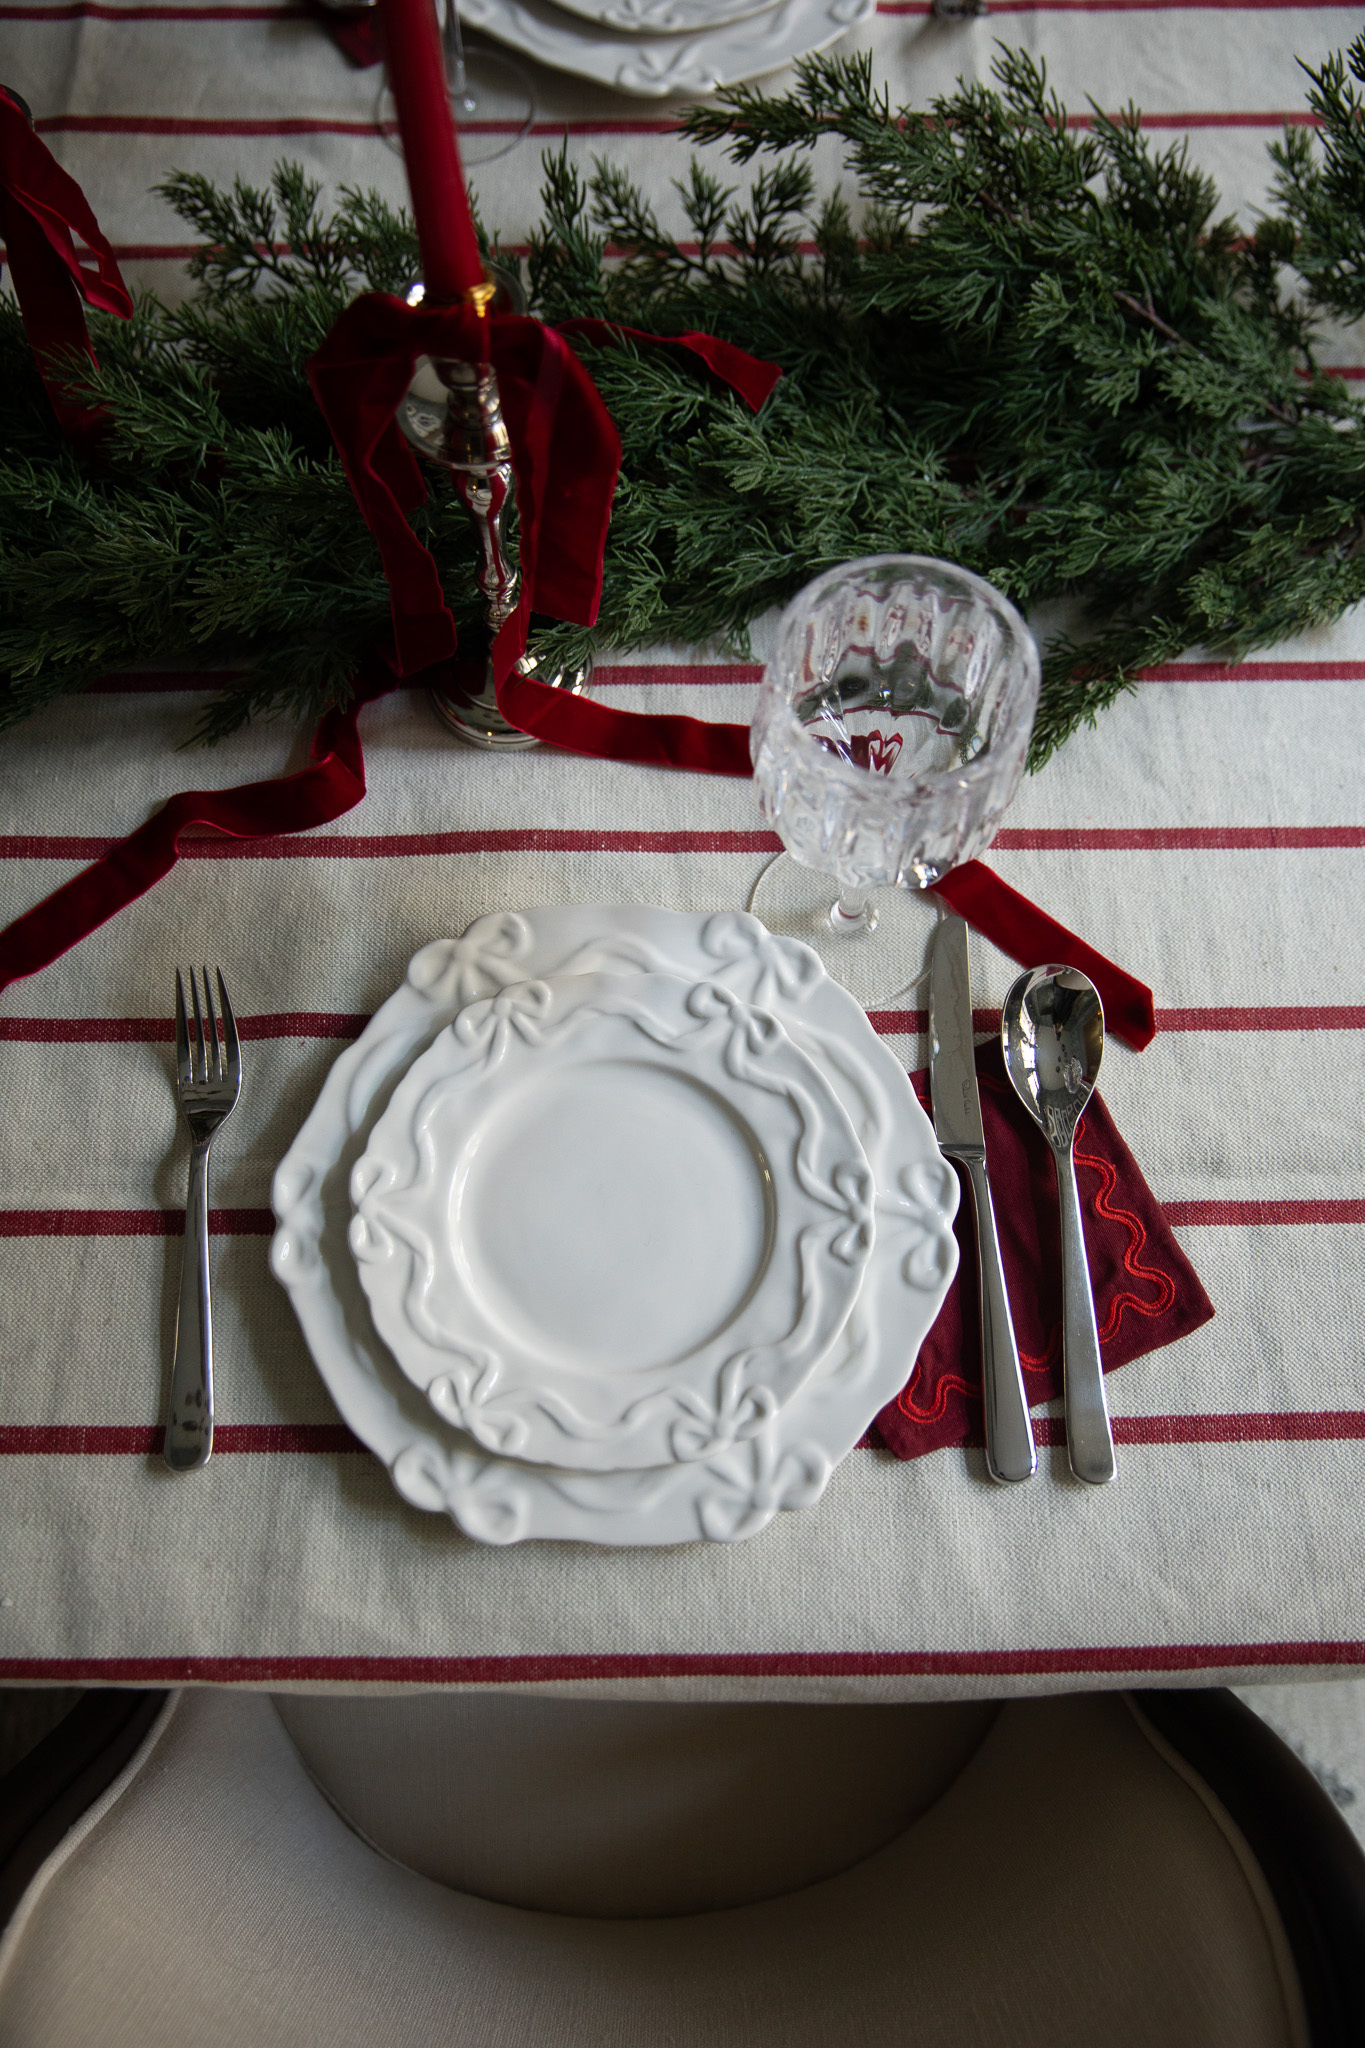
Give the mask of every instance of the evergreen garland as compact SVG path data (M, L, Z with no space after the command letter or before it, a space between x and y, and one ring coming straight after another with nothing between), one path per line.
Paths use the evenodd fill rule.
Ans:
M1080 598L1087 626L1048 645L1033 767L1115 698L1131 673L1201 644L1230 658L1336 616L1365 593L1365 407L1314 364L1314 319L1365 315L1365 37L1308 77L1322 136L1291 128L1271 150L1276 211L1244 234L1181 145L1154 150L1132 110L1077 131L1027 54L1001 51L992 87L961 85L924 114L892 110L863 56L807 59L787 95L732 88L683 124L692 141L762 165L745 200L695 158L679 190L697 254L684 253L616 165L600 161L585 182L562 154L545 159L544 213L527 264L533 309L548 320L593 313L662 334L704 327L787 372L758 417L673 351L585 348L624 450L596 631L551 630L556 652L634 648L669 639L742 648L748 622L829 565L867 553L916 551L975 568L1026 608ZM143 295L130 322L91 319L101 367L81 380L109 419L99 466L83 468L57 431L13 305L0 307L0 725L108 671L147 661L244 665L206 712L201 736L215 739L260 712L310 719L348 696L357 656L389 628L384 576L306 383L304 362L357 289L402 290L419 265L410 221L373 195L349 190L329 218L299 167L279 165L268 193L179 174L159 189L201 238L189 301L174 309ZM436 557L463 638L481 634L474 532L443 477L429 471L430 501L415 523ZM809 148L837 136L858 194L814 205Z

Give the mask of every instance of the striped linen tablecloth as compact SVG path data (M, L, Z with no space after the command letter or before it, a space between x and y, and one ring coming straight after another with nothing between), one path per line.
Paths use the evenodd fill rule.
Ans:
M549 1545L486 1550L407 1506L340 1426L267 1263L269 1180L333 1061L424 943L489 910L561 900L741 907L768 848L748 785L537 754L488 760L448 742L420 700L397 695L363 714L371 793L338 827L272 844L201 843L152 894L0 1004L0 1682L517 1685L677 1697L904 1698L1321 1675L1365 1666L1365 1168L1360 1114L1365 942L1355 910L1365 875L1365 622L1353 621L1229 672L1193 659L1155 674L1020 792L990 859L1009 881L1155 987L1159 1035L1142 1056L1110 1045L1104 1095L1216 1304L1213 1323L1111 1380L1121 1477L1099 1495L1071 1483L1055 1446L1030 1487L992 1490L979 1454L947 1451L904 1464L869 1448L848 1457L817 1509L783 1516L755 1541L657 1552ZM298 156L328 187L370 183L401 200L402 166L371 130L377 73L352 71L297 5L2 0L0 68L87 192L129 275L174 292L183 232L149 188L173 167L262 180L277 155ZM1265 193L1267 139L1305 104L1295 55L1317 62L1359 25L1345 5L995 4L988 22L936 23L916 0L885 0L861 37L898 98L916 102L988 67L993 37L1040 51L1069 105L1140 103L1151 127L1182 135L1244 213ZM304 742L268 727L186 760L198 678L119 679L41 715L0 742L0 919L19 914L185 782L229 785L301 764ZM216 1153L214 1248L220 1424L214 1461L190 1481L169 1476L153 1453L169 1357L186 1159L170 1083L173 968L205 954L221 961L241 1018L249 1081ZM539 138L623 162L672 220L671 181L685 166L668 111L536 72ZM743 720L758 671L670 652L603 671L608 702ZM474 174L486 220L515 242L535 219L540 149L531 141ZM990 1022L1015 967L974 940L976 995ZM920 1017L905 1011L877 1020L908 1066L927 1058Z

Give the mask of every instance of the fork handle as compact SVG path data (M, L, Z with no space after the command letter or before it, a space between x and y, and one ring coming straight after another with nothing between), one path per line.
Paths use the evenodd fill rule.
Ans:
M211 1453L213 1430L211 1301L208 1244L208 1141L193 1141L187 1190L184 1245L176 1326L169 1411L164 1448L165 1461L174 1471L189 1471L205 1465Z

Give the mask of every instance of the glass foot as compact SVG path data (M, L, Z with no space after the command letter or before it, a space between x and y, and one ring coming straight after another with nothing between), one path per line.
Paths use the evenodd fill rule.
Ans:
M461 159L466 168L499 159L520 144L530 130L536 109L530 79L521 66L509 57L493 51L465 47L463 88L451 87L450 102L457 127ZM375 105L375 124L385 141L400 154L401 150L393 96L385 79Z
M785 853L775 856L758 877L746 907L777 935L797 939L813 947L833 978L845 985L865 1009L889 1008L898 996L913 996L928 972L928 945L939 915L937 899L926 892L889 888L873 891L868 907L871 918L843 919L837 917L838 885L831 876L814 872ZM923 1003L906 1003L904 1007L923 1007Z

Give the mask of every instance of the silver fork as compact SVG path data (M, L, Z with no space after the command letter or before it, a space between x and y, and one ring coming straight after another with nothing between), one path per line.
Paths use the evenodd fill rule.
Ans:
M163 1451L167 1464L175 1471L190 1471L204 1465L211 1454L213 1430L212 1338L208 1232L209 1153L212 1140L235 1106L241 1087L240 1051L235 1019L220 970L216 975L224 1030L220 1047L207 966L203 971L203 1014L194 971L189 972L194 1031L187 1019L183 981L176 970L176 1044L179 1103L189 1127L192 1143L187 1193L183 1259L177 1314L169 1414Z

